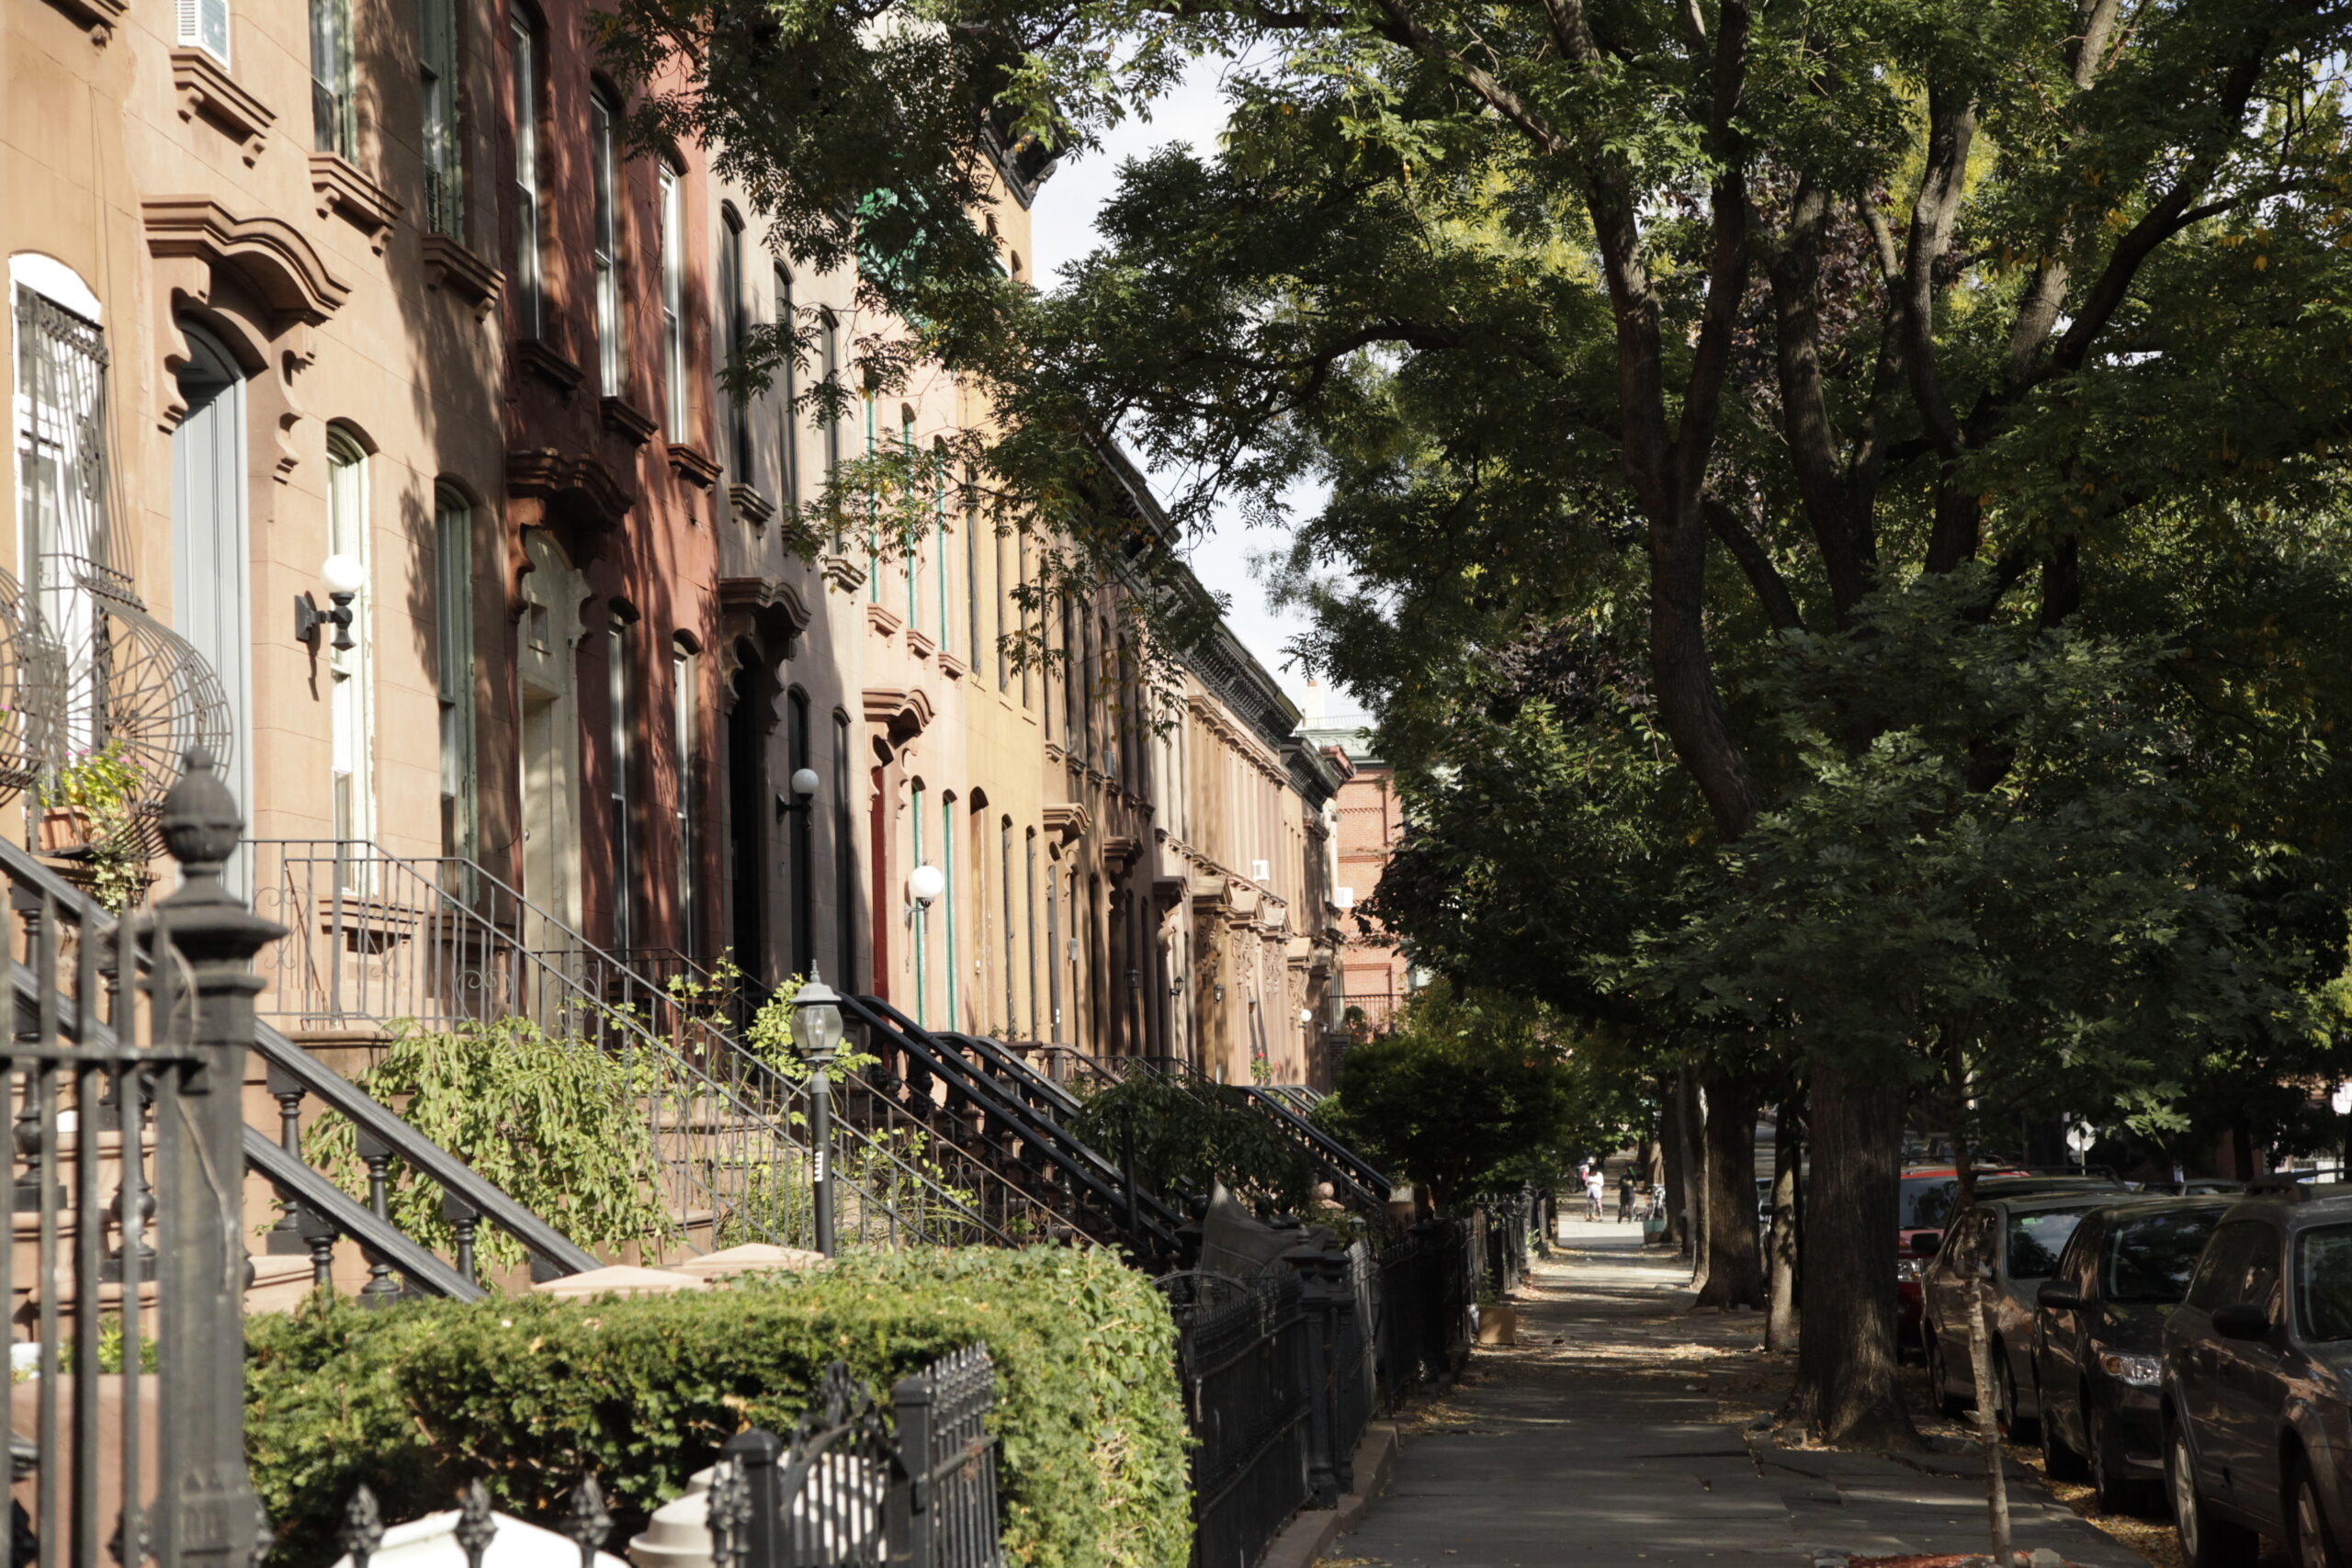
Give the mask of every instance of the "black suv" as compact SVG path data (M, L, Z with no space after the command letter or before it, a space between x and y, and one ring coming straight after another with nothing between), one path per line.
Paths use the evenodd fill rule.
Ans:
M2053 1277L2040 1287L2034 1348L2036 1402L2046 1463L2053 1478L2092 1480L2104 1512L2131 1512L2156 1503L2163 1472L2158 1354L2164 1321L2186 1293L2205 1242L2232 1202L2213 1198L2141 1198L2090 1211L2075 1227Z
M2195 1568L2254 1562L2257 1531L2288 1540L2302 1568L2337 1568L2352 1559L2352 1188L2298 1186L2254 1192L2229 1210L2205 1247L2185 1299L2164 1326L2161 1370L2166 1483L2184 1554Z

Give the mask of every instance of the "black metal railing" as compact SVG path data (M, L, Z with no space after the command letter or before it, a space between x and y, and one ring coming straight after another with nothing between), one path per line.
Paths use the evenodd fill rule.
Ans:
M1179 1328L1178 1365L1182 1393L1195 1442L1192 1456L1194 1532L1193 1568L1252 1568L1288 1519L1314 1498L1309 1478L1312 1371L1300 1280L1294 1270L1278 1263L1247 1281L1206 1271L1177 1274L1161 1279Z

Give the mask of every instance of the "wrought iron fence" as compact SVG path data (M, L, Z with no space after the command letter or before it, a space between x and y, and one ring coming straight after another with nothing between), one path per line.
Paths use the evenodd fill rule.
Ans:
M1312 1498L1308 1472L1312 1404L1307 1325L1299 1277L1280 1264L1246 1281L1203 1270L1163 1278L1179 1329L1178 1364L1186 1411L1196 1442L1192 1457L1195 1568L1252 1568L1286 1521Z
M0 1094L16 1113L9 1155L13 1237L0 1251L0 1291L19 1327L10 1416L15 1470L31 1484L14 1558L47 1568L96 1568L103 1553L133 1564L151 1555L160 1565L243 1563L266 1531L244 1473L243 1439L241 1083L253 1025L251 958L277 933L227 890L220 873L236 843L234 805L199 750L160 816L166 844L186 873L180 887L139 922L119 925L59 885L20 849L0 843L9 898L0 919L0 951L12 993L14 1026L0 1045Z

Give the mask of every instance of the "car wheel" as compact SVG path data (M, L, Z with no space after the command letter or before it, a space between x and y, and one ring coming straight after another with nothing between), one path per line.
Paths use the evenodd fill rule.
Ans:
M2092 1406L2086 1390L2084 1414L2089 1474L2099 1511L2104 1514L2136 1515L2152 1511L2149 1487L2143 1482L2120 1476L2110 1461L2111 1423L2102 1422Z
M2177 1424L2166 1445L2166 1480L2177 1534L2188 1568L2248 1568L2256 1562L2256 1536L2235 1524L2214 1517L2197 1491L2194 1468L2184 1432Z
M2014 1371L2005 1349L1996 1341L1989 1348L1998 1371L1995 1380L1997 1424L2004 1438L2012 1442L2031 1442L2038 1437L2038 1421L2020 1416Z
M2292 1535L2291 1544L2298 1568L2339 1568L2343 1558L2335 1549L2328 1527L2327 1517L2319 1498L2316 1482L2307 1463L2299 1461L2294 1468L2289 1523Z
M1924 1329L1925 1348L1931 1393L1937 1411L1943 1416L1956 1418L1964 1413L1965 1404L1951 1393L1940 1344L1940 1337L1931 1325Z
M2087 1468L2084 1457L2064 1441L2052 1416L2050 1402L2046 1393L2038 1403L2041 1411L2041 1445L2047 1473L2054 1481L2079 1481L2086 1478ZM2090 1420L2088 1401L2085 1400L2082 1405L2085 1421Z

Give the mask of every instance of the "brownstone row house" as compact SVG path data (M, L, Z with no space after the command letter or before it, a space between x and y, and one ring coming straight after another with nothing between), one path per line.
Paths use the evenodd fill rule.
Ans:
M62 724L15 736L17 773L54 778L81 753L117 748L151 802L190 739L220 750L254 837L235 874L293 930L263 1007L308 1044L362 1047L403 1006L397 935L465 910L533 953L599 953L658 980L737 964L760 984L810 971L886 997L922 1021L1105 1053L1182 1057L1231 1080L1320 1081L1338 1030L1333 831L1346 762L1306 744L1279 685L1229 637L1192 656L1166 724L1122 696L1117 584L1043 629L1067 663L1027 667L1005 651L1029 552L967 517L944 485L929 537L906 559L847 537L813 563L785 548L780 523L844 457L897 441L919 448L987 416L969 389L940 372L832 425L792 411L790 380L750 404L725 396L716 374L749 326L792 311L816 333L810 377L842 362L862 333L852 278L793 268L697 147L632 158L616 135L624 105L585 50L582 0L0 0L0 238L10 282L9 567L18 625L46 627L71 696ZM996 220L1008 270L1025 276L1029 204L1046 170L1004 158ZM326 897L376 912L386 938L324 953L311 909ZM38 843L45 815L29 787L7 829Z

